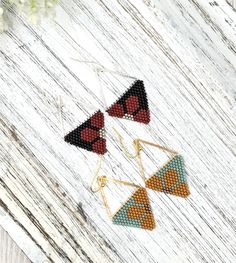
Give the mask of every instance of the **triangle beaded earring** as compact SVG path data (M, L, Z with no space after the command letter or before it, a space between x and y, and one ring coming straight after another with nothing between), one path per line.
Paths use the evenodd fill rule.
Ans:
M131 120L142 123L147 124L150 122L150 114L147 96L144 85L143 81L139 80L136 80L126 92L111 106L106 110L110 116L115 117Z
M92 192L100 192L102 200L108 215L111 220L112 220L113 224L131 227L135 227L148 230L153 230L156 226L152 210L150 204L146 189L138 185L129 182L117 180L112 178L108 178L107 176L98 176L98 173L101 167L101 159L99 160L99 166L95 175L92 182L91 187ZM133 193L123 205L118 209L116 213L112 214L112 213L107 200L104 189L109 181L114 183L121 184L129 186L136 188L136 189Z
M118 98L116 102L106 109L106 112L110 115L108 116L126 119L145 124L148 124L150 121L150 113L147 95L143 81L136 78L120 72L114 71L109 70L103 67L99 68L101 69L97 69L98 78L100 73L108 72L109 73L132 79L134 80L133 84Z
M90 117L84 122L75 129L73 130L64 137L64 140L69 143L76 146L101 155L105 154L107 152L105 135L104 114L99 110Z
M158 144L139 139L134 140L135 155L130 154L124 144L123 138L118 131L114 129L118 136L121 147L125 155L129 158L137 159L141 176L144 181L147 188L157 191L182 197L186 197L190 195L189 186L188 187L186 172L183 158L180 154L175 151L168 148L162 146ZM164 164L155 172L151 176L150 178L146 179L145 175L145 171L141 156L141 152L143 149L143 145L147 145L158 148L163 151L171 154L171 158Z
M146 141L144 140L138 139L134 141L134 145L136 150L136 154L139 165L141 175L144 181L147 188L168 194L175 195L181 197L186 197L190 195L189 187L187 181L185 166L183 157L177 152L170 149L157 144ZM158 148L163 151L167 152L171 154L171 158L164 164L155 172L151 176L150 178L146 179L145 176L144 167L141 156L142 144L152 146Z
M95 153L100 155L104 155L107 151L106 144L105 131L105 127L104 114L99 110L93 114L85 121L76 128L64 136L64 140L68 143L75 146ZM60 96L59 98L59 106L60 118L63 129L63 135L64 133L64 127L62 115L62 100Z
M104 102L107 107L106 112L112 117L121 118L145 124L148 124L150 121L150 113L147 95L143 81L138 79L134 77L121 72L110 70L106 68L100 64L94 61L86 61L75 59L74 60L81 63L92 64L97 65L95 68L96 73L99 80L101 93L103 97ZM110 106L107 105L104 94L103 89L100 82L100 73L108 73L118 75L123 77L128 78L133 80L133 82L129 88L117 99L117 101Z

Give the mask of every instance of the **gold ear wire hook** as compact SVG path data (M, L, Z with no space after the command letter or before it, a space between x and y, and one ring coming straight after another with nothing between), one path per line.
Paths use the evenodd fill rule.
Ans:
M106 176L100 176L98 177L98 181L99 183L101 188L105 187L106 186L107 178Z
M99 172L100 171L103 159L103 156L101 156L98 161L98 165L90 187L91 191L95 193L96 192L100 192L102 199L104 205L106 210L109 217L112 218L112 215L111 210L109 206L108 201L105 194L104 189L104 188L109 180L110 181L114 183L122 184L135 187L139 187L141 186L132 183L114 179L112 178L108 178L104 175L102 176L98 176ZM96 187L95 185L96 182Z
M140 141L140 139L136 139L135 141L134 139L134 146L137 154L136 155L139 169L141 176L145 182L146 179L145 176L145 172L141 157L141 154L140 153L143 148L142 147Z
M103 159L103 155L102 157L101 155L98 161L97 168L91 183L90 187L91 191L95 193L96 192L97 192L103 187L106 185L103 186L103 184L101 184L101 181L99 175L98 177L99 172L101 169ZM95 187L95 183L97 184L96 189Z
M114 126L113 129L117 135L117 136L119 140L120 145L124 154L125 154L127 158L132 159L136 158L137 157L139 153L142 149L141 145L138 143L136 142L139 140L135 140L134 142L136 153L135 155L130 154L128 150L127 149L127 148L124 143L124 138L122 136ZM138 144L137 145L138 146L135 145Z
M107 178L106 176L98 176L96 173L94 177L90 188L92 192L100 192L101 194L102 200L106 210L109 217L110 218L112 218L112 215L110 207L109 207L107 199L104 191L103 188L106 186ZM95 190L93 186L96 179L98 186ZM100 168L99 169L100 171Z
M141 147L140 140L139 139L135 139L133 142L135 149L136 153L136 157L139 155L141 150L143 150L142 145Z
M109 178L105 176L101 176L97 178L100 186L99 191L101 194L102 199L106 210L109 217L112 218L112 213L107 199L104 191L104 187L106 186L107 181L113 182L114 183L121 184L134 187L139 188L140 186L129 182L118 180L111 178Z
M137 154L137 159L140 172L141 176L145 182L146 180L145 175L145 171L141 156L140 151L141 153L142 147L141 143L144 144L156 147L163 151L168 152L173 156L177 155L178 153L175 151L168 148L155 143L149 142L141 139L137 139L135 140L134 141L134 146L136 150Z
M99 192L100 190L106 186L106 182L107 182L106 176L98 176L94 178L91 184L90 188L93 193ZM94 187L96 181L97 185L95 189L95 185Z

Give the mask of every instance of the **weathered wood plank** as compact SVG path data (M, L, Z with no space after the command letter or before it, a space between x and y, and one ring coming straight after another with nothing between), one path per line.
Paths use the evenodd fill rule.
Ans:
M234 0L227 0L228 3L232 6L235 11L236 9L236 1Z
M23 252L19 248L16 244L10 237L3 229L4 228L0 227L0 245L1 243L0 250L0 261L3 263L15 263L19 262L24 263L30 263L29 259L27 258Z

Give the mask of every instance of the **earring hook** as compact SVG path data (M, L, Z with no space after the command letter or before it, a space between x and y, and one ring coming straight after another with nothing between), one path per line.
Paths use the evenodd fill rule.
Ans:
M64 125L64 123L62 115L63 109L62 111L63 105L62 99L60 94L59 96L58 94L58 107L59 119L61 124L62 130L62 136L66 135L65 134Z
M97 76L99 82L99 86L100 92L102 96L105 107L108 108L108 104L104 93L104 90L101 84L100 77L100 73L106 73L106 72L111 74L115 74L124 77L129 78L135 80L137 80L137 78L121 72L117 71L115 71L108 69L98 62L96 61L94 61L80 60L76 58L71 57L71 59L77 62L82 63L96 65L93 69L95 72Z
M94 110L97 108L93 107L84 101L79 98L76 100L67 95L63 94L65 95L59 95L57 96L57 100L58 108L57 106L58 111L59 119L61 125L62 133L63 138L65 135L65 127L63 117L63 109L64 105L63 100L64 97L68 98L76 104L77 103L83 104L90 110Z
M111 178L106 177L105 175L101 176L98 176L99 172L100 171L103 159L103 156L101 156L98 161L98 163L96 171L94 176L92 180L90 188L93 193L100 192L105 208L109 217L112 218L112 213L105 194L104 188L109 180L110 181L114 183L116 183L131 186L138 188L141 186L134 184L130 182L123 181ZM96 182L96 187L95 185Z
M110 70L106 68L103 66L101 68L97 68L98 71L102 73L106 72L109 73L119 75L123 77L129 78L135 80L137 80L137 78L121 72L117 71Z
M117 135L120 145L124 154L125 154L127 158L132 159L136 158L137 157L139 153L142 149L141 145L139 143L138 139L133 142L135 147L135 151L136 151L135 155L133 155L130 153L125 145L123 136L121 135L115 127L113 127L113 129Z
M103 73L107 72L108 73L119 75L123 77L131 78L132 79L137 80L137 78L133 76L131 76L122 72L117 71L113 70L115 71L109 69L105 67L101 64L99 62L93 61L81 60L74 58L71 57L71 59L80 63L90 64L94 64L98 66L94 68L96 69L95 70L99 72Z
M107 177L103 176L99 176L99 172L101 169L102 164L103 160L103 156L100 156L100 157L97 164L97 168L96 170L90 186L90 190L95 193L96 192L100 191L102 187L104 187L106 185L105 182L106 181L105 178ZM95 183L97 184L95 189ZM103 178L103 180L101 179L99 178Z

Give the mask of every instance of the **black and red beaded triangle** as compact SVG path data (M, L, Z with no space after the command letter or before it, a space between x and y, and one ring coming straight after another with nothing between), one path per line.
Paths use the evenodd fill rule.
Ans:
M65 141L71 144L76 146L102 155L106 153L107 152L105 135L105 131L104 114L100 111L99 111L94 114L86 121L79 126L64 137Z
M143 81L140 80L136 80L128 90L110 107L106 110L110 116L114 117L123 118L135 121L142 123L147 124L150 122L150 114L147 97Z

